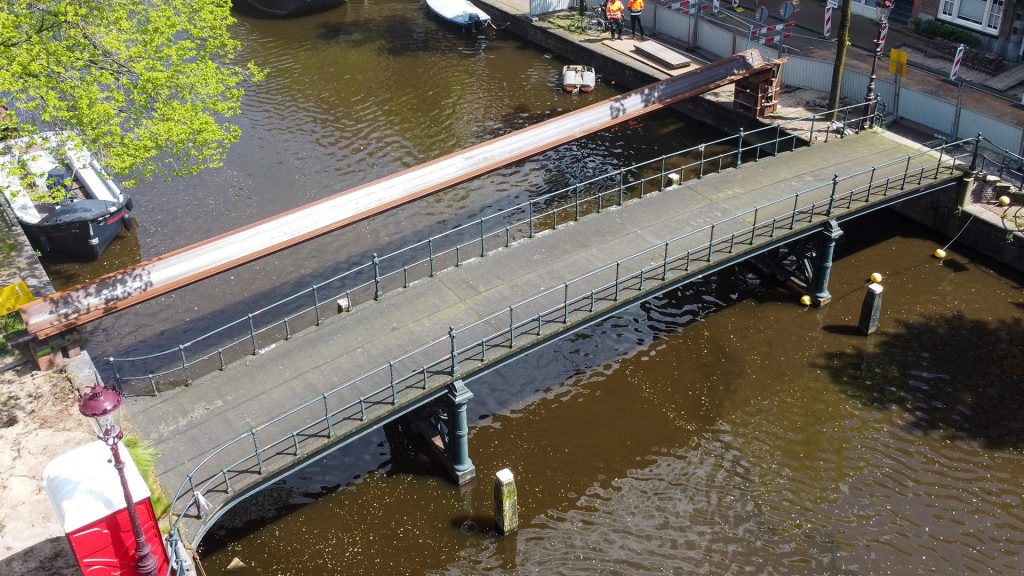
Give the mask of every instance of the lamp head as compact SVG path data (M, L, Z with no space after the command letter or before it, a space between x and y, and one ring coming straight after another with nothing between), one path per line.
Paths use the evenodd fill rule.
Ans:
M119 423L119 409L121 402L121 396L119 392L101 385L95 385L87 392L79 397L79 411L90 420L98 438L111 445L117 443L123 436Z
M895 4L895 0L876 0L876 13L878 22L887 22L890 13Z

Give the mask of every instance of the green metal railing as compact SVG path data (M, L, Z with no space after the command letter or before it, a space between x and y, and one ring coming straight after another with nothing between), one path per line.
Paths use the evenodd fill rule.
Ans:
M827 111L719 139L610 172L508 208L382 256L374 254L369 261L273 303L193 339L158 353L131 357L106 359L117 386L126 394L159 394L161 384L191 383L198 375L225 369L229 363L247 355L255 355L269 343L289 338L299 330L322 323L327 317L362 303L379 299L388 292L407 287L413 282L485 254L559 225L671 186L802 146L814 142L816 136L825 141L858 131L864 119L862 103L836 110L842 121L829 123Z
M936 149L906 156L812 187L657 244L516 303L463 327L453 327L412 351L306 401L259 426L243 432L208 455L188 473L170 503L170 550L178 550L176 544L196 534L182 534L181 520L188 518L198 524L215 510L204 509L205 494L222 506L240 489L259 482L259 477L289 468L297 461L334 442L343 423L356 424L347 434L374 426L374 418L390 414L402 402L404 410L427 395L499 358L571 329L572 325L640 299L655 288L685 277L697 278L701 270L730 263L739 250L774 244L783 235L838 217L840 212L898 195L909 185L920 186L967 165L962 159L972 153L952 150L970 143L976 149L981 137L946 144Z

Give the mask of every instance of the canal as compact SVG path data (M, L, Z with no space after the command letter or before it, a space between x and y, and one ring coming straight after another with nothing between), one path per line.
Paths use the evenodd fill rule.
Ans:
M1024 339L1020 278L1002 277L973 254L955 253L944 265L929 256L941 239L892 214L881 214L850 227L841 241L832 279L833 303L822 310L797 306L794 295L763 282L747 269L732 270L635 308L472 383L470 448L479 479L461 492L429 460L404 450L391 453L381 434L331 456L260 493L228 514L204 542L204 566L208 574L719 574L1010 574L1024 570L1024 519L1019 482L1024 470L1020 352ZM491 480L503 466L517 473L522 531L504 539L493 534ZM854 330L868 274L878 271L886 277L881 332L865 339ZM237 556L249 568L227 573L225 568Z

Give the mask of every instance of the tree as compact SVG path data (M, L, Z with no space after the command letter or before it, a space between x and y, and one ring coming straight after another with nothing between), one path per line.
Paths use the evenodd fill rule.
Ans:
M238 140L239 129L227 120L238 113L244 84L257 81L262 74L252 63L238 64L239 43L230 36L230 0L5 0L0 17L0 103L13 111L16 118L0 119L0 134L13 123L22 135L44 130L72 130L92 152L100 156L106 170L123 178L129 187L144 179L185 175L222 164L227 147Z

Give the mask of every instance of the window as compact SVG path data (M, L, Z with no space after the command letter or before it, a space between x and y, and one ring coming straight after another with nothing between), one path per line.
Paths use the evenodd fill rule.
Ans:
M1004 5L1005 0L942 0L940 7L939 19L948 21L992 35L997 35L1001 24Z

